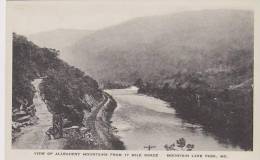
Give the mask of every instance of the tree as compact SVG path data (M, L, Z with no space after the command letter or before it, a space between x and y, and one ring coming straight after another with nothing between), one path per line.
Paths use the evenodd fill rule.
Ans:
M135 81L134 85L139 88L142 88L144 86L143 82L141 78L139 78Z

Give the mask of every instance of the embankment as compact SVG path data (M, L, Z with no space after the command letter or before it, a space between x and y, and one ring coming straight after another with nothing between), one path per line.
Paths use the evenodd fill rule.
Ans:
M124 147L123 142L120 141L118 137L113 134L118 131L117 130L115 127L111 126L111 118L114 111L117 106L117 103L112 96L104 92L104 96L108 98L108 100L107 101L99 111L97 115L97 119L95 123L95 126L98 133L102 140L103 140L106 147L104 148L111 150L121 150L125 149L125 145Z
M111 118L114 110L117 106L117 104L113 97L108 94L104 92L103 95L103 99L98 105L94 107L90 113L86 114L88 112L85 112L85 120L83 120L83 125L90 130L86 133L90 136L79 138L75 136L71 137L68 138L68 140L67 144L64 149L79 149L100 150L121 150L125 149L125 148L122 142L112 133L116 132L116 128L112 127L110 121Z

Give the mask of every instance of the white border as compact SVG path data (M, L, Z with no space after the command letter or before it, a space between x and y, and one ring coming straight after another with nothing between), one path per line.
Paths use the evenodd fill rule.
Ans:
M4 0L0 0L0 77L1 75L0 82L0 89L1 87L0 94L0 116L1 135L0 138L0 159L5 159L5 130L4 132L5 124L5 32L5 17L6 1Z
M223 152L202 151L194 152L189 152L189 154L198 154L196 153L203 154L227 154L229 158L225 160L260 160L260 127L258 123L260 120L260 115L259 117L260 111L259 105L260 103L260 99L258 99L260 90L259 85L260 81L259 80L259 75L260 63L258 63L259 59L259 54L258 56L259 48L258 44L260 41L259 37L260 21L260 10L259 12L260 6L260 0L255 0L255 28L254 26L255 33L254 40L255 48L254 53L255 59L254 70L255 68L254 75L254 152L248 152L243 151L239 152L237 151ZM6 152L10 160L19 159L19 160L44 159L51 159L55 160L62 159L84 159L89 160L100 159L104 159L108 160L113 159L147 159L145 158L132 158L134 157L129 158L103 157L77 157L63 156L65 157L60 156L56 157L56 156L47 157L45 156L41 157L33 155L34 150L12 150L9 145L6 145ZM113 152L122 153L158 153L156 152L128 151L83 151L79 151L76 150L72 151L63 151L66 152L77 152L82 153L86 152L91 153L95 152L96 153L104 152L109 153ZM11 72L10 59L10 55L7 54L6 69ZM7 111L4 112L0 111L2 113L6 113L6 119L9 120L10 113ZM1 110L9 105L10 105L10 97L5 97L9 99L8 100L5 107L1 107ZM185 158L166 158L170 160L174 159L176 160L183 159L187 159ZM11 80L10 73L8 72L6 79ZM159 153L164 155L169 152L160 151ZM1 27L1 33L5 33L4 27ZM10 45L6 48L8 53L10 53ZM0 60L4 60L6 58L1 54ZM11 39L7 37L7 42L10 44ZM10 89L10 82L6 88ZM8 18L9 27L11 23ZM1 42L4 42L1 35ZM4 51L4 46L0 49ZM56 150L56 152L61 152L61 150ZM7 134L6 139L10 138ZM188 153L186 152L177 152L180 153ZM215 160L214 158L210 158L208 159ZM5 70L1 70L1 74ZM0 98L3 98L2 93ZM10 36L10 32L7 32L8 34ZM3 116L0 117L4 120ZM5 7L2 4L1 7ZM1 18L2 21L5 18ZM1 63L2 66L5 63ZM9 130L7 127L5 130ZM190 159L195 159L193 158L187 158ZM41 149L37 151L42 151ZM43 150L46 152L48 150ZM155 157L151 159L156 159ZM1 21L1 25L3 24ZM10 91L6 93L10 93ZM0 43L3 44L5 43ZM198 158L201 159L203 158Z

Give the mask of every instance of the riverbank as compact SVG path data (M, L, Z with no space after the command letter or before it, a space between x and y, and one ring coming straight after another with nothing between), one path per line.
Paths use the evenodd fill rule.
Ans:
M111 124L110 120L112 116L114 110L117 106L117 104L113 97L106 93L102 93L104 94L103 99L98 105L94 107L90 113L86 111L85 116L83 121L83 125L89 129L88 133L90 137L77 138L79 137L69 137L67 143L64 148L65 149L78 149L99 150L121 150L125 149L125 148L122 142L113 134L116 130L115 128L111 126Z
M125 148L125 147L122 141L119 140L119 137L115 136L115 134L113 133L117 132L117 128L113 127L111 124L111 119L115 109L116 109L117 105L117 103L114 98L110 95L108 93L104 92L104 95L109 98L108 99L107 103L100 109L97 115L96 127L100 136L105 143L106 147L105 148L109 150L124 150Z
M170 103L173 108L175 109L178 114L178 116L187 121L194 124L199 124L203 126L208 132L213 133L220 142L225 143L229 143L235 146L239 146L245 150L252 150L253 146L253 142L252 119L252 94L252 90L208 90L204 90L200 92L189 89L190 88L184 89L180 88L176 89L164 88L154 88L147 90L143 88L143 89L138 92L144 94L151 96L161 99Z

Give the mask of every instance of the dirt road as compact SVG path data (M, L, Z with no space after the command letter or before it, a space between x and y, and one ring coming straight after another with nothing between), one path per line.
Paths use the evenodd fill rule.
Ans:
M31 83L35 86L36 92L33 100L36 110L36 115L39 119L37 124L29 127L22 128L22 135L16 139L16 140L12 145L14 149L64 149L68 145L68 141L64 138L56 139L49 140L45 133L48 129L48 128L52 126L52 114L48 110L46 105L43 101L40 95L39 85L43 79L36 79ZM111 126L107 124L107 123L104 119L103 113L104 109L110 101L109 97L104 94L103 99L97 106L95 106L91 112L84 111L85 115L83 124L92 130L90 131L93 135L94 141L96 144L93 149L107 149L111 148L111 144L109 143L113 137L109 131ZM80 146L75 146L78 147Z
M34 95L33 103L35 104L36 110L36 115L39 119L36 125L35 125L28 127L22 128L22 135L16 139L16 140L12 145L14 149L62 149L65 144L66 140L65 139L61 139L49 140L45 133L50 126L52 126L52 115L48 110L46 105L43 101L40 96L39 84L41 83L42 79L35 79L32 83L34 86L36 90L35 97Z

